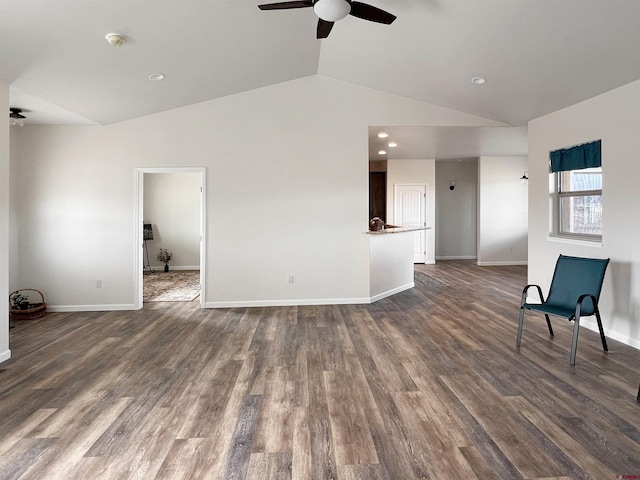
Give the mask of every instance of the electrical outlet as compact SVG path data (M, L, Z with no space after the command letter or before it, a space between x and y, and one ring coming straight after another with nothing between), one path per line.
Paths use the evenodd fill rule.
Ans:
M102 288L102 280L97 280L96 283L96 288Z
M288 282L289 284L293 284L295 279L294 276L295 275L289 275L288 278Z

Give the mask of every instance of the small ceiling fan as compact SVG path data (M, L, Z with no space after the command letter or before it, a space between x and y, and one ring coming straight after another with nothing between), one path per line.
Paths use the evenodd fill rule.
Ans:
M397 17L379 8L361 2L349 0L294 0L267 4L263 4L258 6L261 10L275 10L304 8L313 7L315 13L319 18L317 28L317 39L327 38L335 22L350 14L351 15L366 20L384 24L391 24Z

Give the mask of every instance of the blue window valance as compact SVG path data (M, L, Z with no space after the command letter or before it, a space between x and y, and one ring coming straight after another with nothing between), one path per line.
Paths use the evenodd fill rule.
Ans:
M601 139L593 142L580 145L566 149L561 149L550 152L550 156L551 172L565 171L599 167L601 166Z

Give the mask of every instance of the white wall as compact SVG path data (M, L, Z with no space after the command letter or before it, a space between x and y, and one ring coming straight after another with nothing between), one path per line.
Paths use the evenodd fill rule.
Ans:
M478 159L478 182L479 186L478 199L478 266L527 264L528 254L528 186L519 180L527 169L527 157L493 157L485 156Z
M435 232L436 238L435 251L436 259L477 259L477 214L478 161L474 159L461 161L435 161L435 195L436 211ZM450 181L456 181L455 190L450 190Z
M11 292L9 288L9 242L10 238L9 229L10 208L9 177L10 171L9 126L7 117L9 109L9 86L0 81L0 111L5 111L5 121L0 122L0 362L7 360L11 355L9 348L9 308L8 297Z
M157 268L163 268L164 264L156 259L159 248L167 248L173 255L169 264L171 269L198 269L200 264L200 174L190 173L144 173L144 223L151 223L155 239L147 241L150 265Z
M401 184L427 184L426 203L426 225L431 228L426 231L426 263L435 263L435 257L435 159L389 159L387 162L387 224L396 224L394 217L395 204L394 193L394 185Z
M17 137L19 156L15 186L19 192L18 204L21 236L19 281L44 291L50 305L63 309L134 308L135 240L135 167L200 166L207 167L207 267L206 292L207 306L361 302L369 299L369 267L368 224L368 125L500 125L495 122L319 76L313 76L104 127L24 127ZM103 281L101 290L94 287L97 274ZM288 283L288 275L294 275L295 283Z
M554 266L559 254L611 259L605 279L600 305L605 335L640 349L640 225L637 219L637 211L640 204L640 189L637 184L640 176L640 80L632 83L573 106L535 120L529 123L529 199L530 207L529 230L529 282L542 284L544 292L548 291ZM602 139L603 193L603 234L601 247L586 243L561 243L548 238L550 218L549 203L549 151L582 143ZM585 324L596 331L595 322L586 319Z
M17 288L12 288L13 291L20 287L18 280L19 270L19 221L17 213L18 193L17 188L14 187L13 177L15 177L17 170L18 155L16 137L21 128L19 127L9 127L9 157L10 161L9 166L9 229L9 285Z

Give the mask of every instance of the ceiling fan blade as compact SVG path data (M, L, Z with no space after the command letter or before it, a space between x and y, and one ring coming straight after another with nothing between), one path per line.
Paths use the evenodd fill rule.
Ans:
M366 20L384 24L391 24L397 17L385 11L373 6L363 3L354 0L351 4L351 10L350 15Z
M290 9L312 7L314 3L310 0L292 0L294 1L289 1L258 5L258 8L262 10L273 10Z
M332 29L334 22L325 21L325 20L319 18L317 28L317 39L327 38Z

